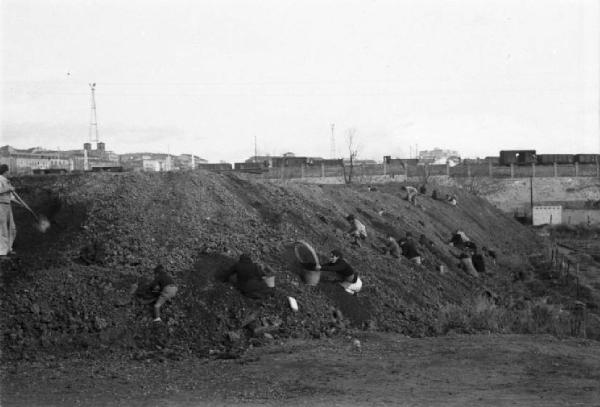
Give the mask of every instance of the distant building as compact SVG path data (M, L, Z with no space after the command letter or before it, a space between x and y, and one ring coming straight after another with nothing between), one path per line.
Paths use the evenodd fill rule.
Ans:
M83 149L79 150L68 150L64 151L52 150L47 150L40 147L25 149L18 149L8 146L0 147L0 162L9 165L11 172L19 174L30 174L37 170L63 170L67 171L80 170L89 170L93 167L107 167L119 165L119 157L115 153L105 150L105 143L99 143L96 150L91 150L91 143L85 143Z
M450 158L458 157L459 153L455 150L441 149L437 147L431 150L424 150L419 152L418 155L419 161L422 163L437 164L444 164L449 163L448 160Z
M144 171L157 172L174 170L172 155L160 153L130 153L120 155L121 164L125 170Z

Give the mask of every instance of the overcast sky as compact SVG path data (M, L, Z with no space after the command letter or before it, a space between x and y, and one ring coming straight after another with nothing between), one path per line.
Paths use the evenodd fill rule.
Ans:
M95 81L99 137L114 152L150 152L194 153L212 161L241 161L254 154L255 140L259 155L277 155L289 151L299 155L330 157L331 123L335 123L335 156L347 155L346 132L355 128L360 158L406 157L415 151L438 147L458 150L463 157L498 155L499 149L534 148L540 153L598 153L600 148L599 101L600 11L596 0L463 0L317 1L257 0L173 1L141 0L0 0L2 16L1 143L20 148L36 146L66 149L78 148L89 139L90 109L90 83Z

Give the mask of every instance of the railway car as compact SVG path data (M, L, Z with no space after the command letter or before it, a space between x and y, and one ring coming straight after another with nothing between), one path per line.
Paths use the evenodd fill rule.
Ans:
M595 164L600 161L600 155L596 154L576 154L574 157L574 161L580 164Z
M574 164L574 155L570 154L537 154L537 165L553 165L554 163L559 164Z
M513 164L518 165L528 165L536 162L536 150L504 150L500 152L500 157L499 159L500 165L509 165Z
M123 172L125 171L123 166L92 166L91 171L94 172Z
M70 171L66 170L68 169L60 168L48 168L44 169L33 169L32 173L36 175L43 174L65 174Z
M268 169L263 162L255 162L257 163L252 162L248 163L249 162L243 162L239 163L234 163L234 170L238 171L242 171L261 172L268 171Z
M232 170L232 164L230 163L200 163L195 166L199 169L203 169L211 171L223 171Z

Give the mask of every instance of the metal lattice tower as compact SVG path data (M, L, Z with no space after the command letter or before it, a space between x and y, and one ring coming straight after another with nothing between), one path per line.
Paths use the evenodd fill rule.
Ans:
M90 142L98 143L99 139L97 119L96 111L95 92L96 83L89 84L91 91L91 111L89 131L89 138Z
M336 154L335 143L335 138L334 134L335 124L333 123L329 126L331 126L330 148L330 158L334 159Z

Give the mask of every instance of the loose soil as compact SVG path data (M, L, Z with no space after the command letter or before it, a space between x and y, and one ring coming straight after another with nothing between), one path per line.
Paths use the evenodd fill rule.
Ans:
M550 333L558 337L577 336L600 339L600 295L595 272L600 263L591 255L585 258L585 273L558 275L550 266L550 238L505 216L486 201L461 189L432 185L415 207L404 200L399 184L379 185L376 192L366 187L264 182L251 176L197 172L153 174L149 173L25 177L12 180L18 193L53 224L46 234L40 233L26 210L15 208L18 257L0 261L2 361L9 366L4 375L4 400L23 404L44 402L77 404L79 395L100 405L119 403L106 394L118 394L123 403L159 403L164 395L175 395L175 404L251 402L348 403L355 399L366 404L380 390L380 403L394 404L393 399L408 400L408 404L447 404L443 396L421 386L445 387L443 375L449 380L452 394L462 394L455 404L476 402L470 395L483 389L483 396L500 405L499 388L485 384L483 375L473 375L471 364L490 370L491 377L511 376L509 391L515 391L515 400L525 402L524 393L539 395L535 386L555 377L541 360L506 356L527 354L529 346L542 339L528 336L493 336L501 333ZM295 241L304 240L313 244L323 262L332 248L340 249L360 274L365 286L357 297L324 278L316 287L303 284L303 270L292 250ZM244 252L275 269L276 286L271 297L263 300L246 299L231 283L218 278ZM459 252L447 244L453 231L460 229L479 245L495 250L497 263L487 258L487 272L475 277L462 270L454 256ZM159 263L172 273L180 290L171 303L163 306L163 323L152 323L152 308L143 295L153 269ZM423 256L423 266L382 253L385 235L402 237L408 232L423 243L417 245ZM366 225L370 236L359 248L347 236L346 216L351 212ZM588 348L544 336L545 355L560 350L569 361ZM431 188L458 196L457 208L431 198ZM548 385L553 400L588 400L573 396L580 377L563 389L569 389L563 399ZM402 374L419 372L436 380L416 381L393 373L390 363L395 360ZM572 366L559 363L555 373L561 377L573 372ZM363 343L361 352L351 350L351 339L358 338ZM298 313L289 308L287 297L294 297L300 306ZM441 358L447 346L459 349L456 356ZM585 318L578 314L572 304L583 303L586 310ZM242 384L244 375L257 375L252 385ZM515 365L500 369L504 357ZM524 373L530 360L533 379ZM273 380L273 387L264 387L264 380ZM236 376L236 387L225 379ZM589 342L589 349L597 349L595 342Z
M313 341L293 340L249 350L241 358L224 360L187 358L180 360L123 360L112 357L104 360L64 360L60 358L45 362L10 364L4 370L3 406L236 406L244 405L289 406L527 406L600 406L600 344L596 341L577 339L560 340L550 336L496 335L455 336L415 339L389 334L363 332L349 337ZM357 338L360 342L360 348L352 344Z

